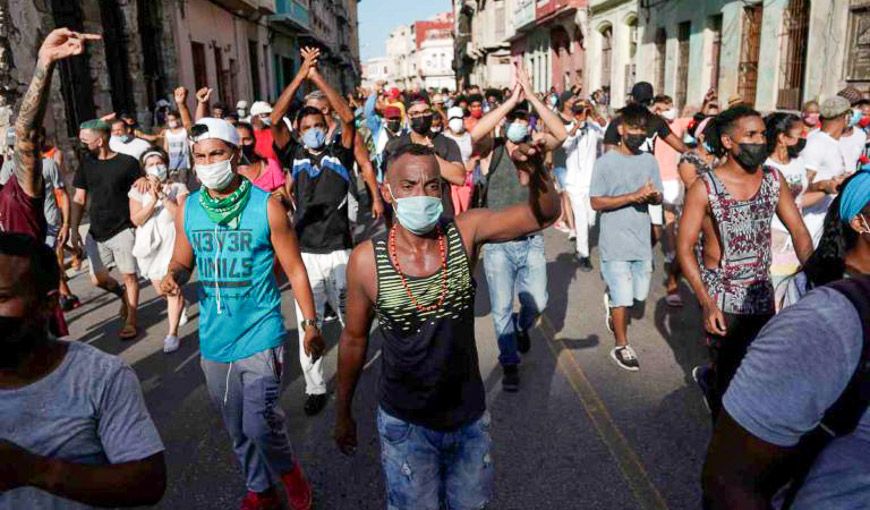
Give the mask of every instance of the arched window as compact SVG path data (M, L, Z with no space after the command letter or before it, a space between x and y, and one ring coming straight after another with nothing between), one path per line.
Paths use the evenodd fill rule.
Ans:
M612 43L613 33L612 26L607 25L600 30L602 41L601 80L601 87L609 90L611 85L612 65Z

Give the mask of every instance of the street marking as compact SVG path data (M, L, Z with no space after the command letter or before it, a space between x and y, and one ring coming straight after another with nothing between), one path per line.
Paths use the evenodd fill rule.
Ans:
M178 373L181 370L192 361L198 357L200 353L199 349L197 349L187 358L174 369L174 373Z
M649 478L648 473L637 455L612 419L604 403L591 384L574 356L562 340L556 338L556 331L547 317L542 315L539 328L556 360L560 370L567 379L580 400L585 412L592 422L599 436L611 453L640 507L644 509L667 510L668 506L664 498Z

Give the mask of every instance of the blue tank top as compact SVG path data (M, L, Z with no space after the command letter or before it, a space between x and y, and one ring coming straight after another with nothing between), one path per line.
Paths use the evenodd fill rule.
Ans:
M199 320L200 349L203 357L212 361L228 363L249 357L254 354L281 344L286 334L281 313L280 295L273 271L275 256L271 242L267 211L269 194L254 187L237 229L229 229L210 220L200 204L197 193L193 193L187 198L184 219L184 231L192 246L197 268L200 315Z

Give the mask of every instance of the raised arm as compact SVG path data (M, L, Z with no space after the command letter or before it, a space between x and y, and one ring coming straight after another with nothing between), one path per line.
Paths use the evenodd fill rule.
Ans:
M470 132L473 142L477 142L488 136L497 128L499 124L523 99L524 94L522 86L517 82L510 97L496 109L491 111L480 119L475 125Z
M551 110L533 93L533 89L527 73L522 65L517 65L517 77L525 92L526 96L533 107L546 127L548 132L544 134L544 144L547 150L551 151L560 147L567 137L567 132L563 123L557 113Z
M193 124L193 121L189 109L187 105L188 91L185 87L179 87L175 89L174 94L175 103L180 115L183 127L189 131Z
M312 67L308 74L309 78L317 88L323 92L333 109L338 115L342 123L342 145L346 148L351 148L354 142L355 125L353 112L347 103L342 97L322 76L318 71L316 67Z
M35 134L38 127L42 125L54 66L57 61L73 56L80 55L84 52L86 41L101 39L99 35L78 33L65 28L58 28L50 33L45 39L38 53L38 58L35 71L21 104L15 126L16 141L14 148L14 166L13 170L19 185L28 196L37 197L43 194L43 179L38 163L41 157L40 148L36 144Z
M301 50L303 61L298 72L291 82L284 90L273 107L273 110L270 116L271 124L271 130L274 142L277 147L283 149L290 141L290 133L282 119L287 115L287 114L295 96L298 90L307 77L311 68L315 65L319 56L319 49L306 47Z
M560 201L551 178L544 165L542 155L537 147L527 144L521 144L509 155L517 167L518 172L525 174L520 176L521 182L528 180L529 196L527 204L518 204L499 211L487 209L471 209L457 217L457 225L467 241L467 248L471 254L481 244L488 242L497 242L511 240L543 229L555 222L561 212Z
M203 87L196 92L197 106L196 108L195 119L197 121L210 115L209 102L213 89L207 87Z
M338 362L335 440L342 452L349 455L353 453L357 445L356 428L352 410L352 403L357 384L364 366L368 344L368 337L373 318L374 306L372 289L366 287L365 280L374 278L376 272L372 243L368 241L358 246L352 253L347 268L347 293L346 322L339 341Z

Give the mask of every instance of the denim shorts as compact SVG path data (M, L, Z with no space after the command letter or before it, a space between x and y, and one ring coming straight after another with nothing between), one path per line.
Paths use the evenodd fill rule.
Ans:
M649 292L652 269L652 260L638 260L634 261L601 261L601 273L607 287L612 307L632 307L635 301L645 301Z
M472 510L484 508L490 500L493 482L493 467L491 457L490 416L488 411L475 422L450 432L436 431L398 419L379 408L377 422L381 446L381 458L386 480L388 510Z

